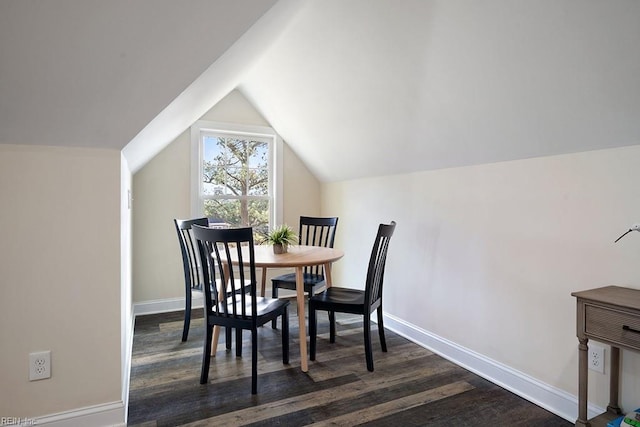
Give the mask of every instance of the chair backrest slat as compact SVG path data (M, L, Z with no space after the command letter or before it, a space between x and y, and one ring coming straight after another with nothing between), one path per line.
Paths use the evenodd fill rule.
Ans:
M380 224L372 250L368 268L365 286L365 299L371 307L373 303L382 298L382 294L387 254L390 240L393 234L396 224L394 220L388 225L384 224Z
M197 219L185 220L174 219L174 222L178 236L182 257L185 282L187 289L202 289L203 282L200 265L192 229L193 225L207 226L208 222L207 218L195 218Z
M301 216L299 227L299 244L302 245L329 247L333 249L336 229L338 221L338 217L315 217ZM319 266L307 267L304 268L304 274L324 275L323 266Z

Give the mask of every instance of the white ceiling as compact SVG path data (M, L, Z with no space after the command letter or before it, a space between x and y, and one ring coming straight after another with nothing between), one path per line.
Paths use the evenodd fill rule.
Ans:
M640 2L615 0L448 0L436 1L414 0L373 0L327 1L311 1L239 87L316 174L325 181L410 172L636 144L640 144Z
M0 2L0 142L122 147L135 171L231 90L237 87L274 127L321 181L329 181L416 171L640 144L640 1L629 0L281 0L267 12L274 1L138 1L60 0L44 1L4 0Z
M121 149L247 31L277 0L0 0L0 143L83 146Z

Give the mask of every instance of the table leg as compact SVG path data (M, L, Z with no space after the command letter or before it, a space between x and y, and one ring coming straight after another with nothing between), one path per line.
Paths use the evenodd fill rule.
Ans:
M331 269L332 263L324 263L323 267L325 279L325 284L327 290L332 286L332 278ZM335 342L336 330L335 323L336 325L335 318L335 312L331 311L328 314L330 325L330 338L331 336L330 342L333 343Z
M325 278L326 288L328 288L332 286L332 279L331 268L332 264L330 263L325 263L324 266L324 272Z
M261 296L264 297L265 297L266 279L267 268L265 267L262 268L261 285Z
M220 288L218 292L218 301L222 301L224 298L225 290L228 280L230 276L226 262L223 266L223 272L224 276L220 282L221 283ZM214 329L213 338L211 346L211 351L210 356L214 358L216 354L220 331L220 326L215 324ZM207 319L205 314L205 326L206 328Z
M577 426L590 426L587 416L587 394L588 386L587 388L588 373L587 369L588 355L588 339L584 338L579 338L579 354L578 363L579 379L578 402L578 418L575 424Z
M620 348L611 345L610 368L610 402L607 408L607 412L618 415L622 413L621 409L618 404L619 400L619 386Z
M305 303L303 272L303 267L296 267L296 294L299 325L300 354L301 360L301 368L303 372L308 372L307 349L307 342L305 314Z
M220 326L218 325L214 325L213 338L211 346L211 351L210 355L211 357L215 357L217 350L217 346L220 333Z

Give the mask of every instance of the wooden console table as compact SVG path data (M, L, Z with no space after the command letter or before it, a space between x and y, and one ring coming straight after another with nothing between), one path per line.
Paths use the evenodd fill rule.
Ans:
M578 417L575 426L606 426L607 421L612 419L622 413L618 405L619 384L620 348L636 351L640 351L640 290L631 289L617 286L608 286L601 288L576 292L570 294L577 298L577 335L579 342L579 357L578 362L579 376L578 399ZM606 413L591 420L587 419L588 349L588 339L592 339L611 345L610 364L610 395Z

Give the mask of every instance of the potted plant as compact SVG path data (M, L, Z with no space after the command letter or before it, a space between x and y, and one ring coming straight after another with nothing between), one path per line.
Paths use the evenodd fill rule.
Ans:
M285 224L284 224L275 228L269 233L266 236L265 242L273 245L273 250L275 254L279 254L286 253L289 245L295 245L297 242L297 237L293 229Z

